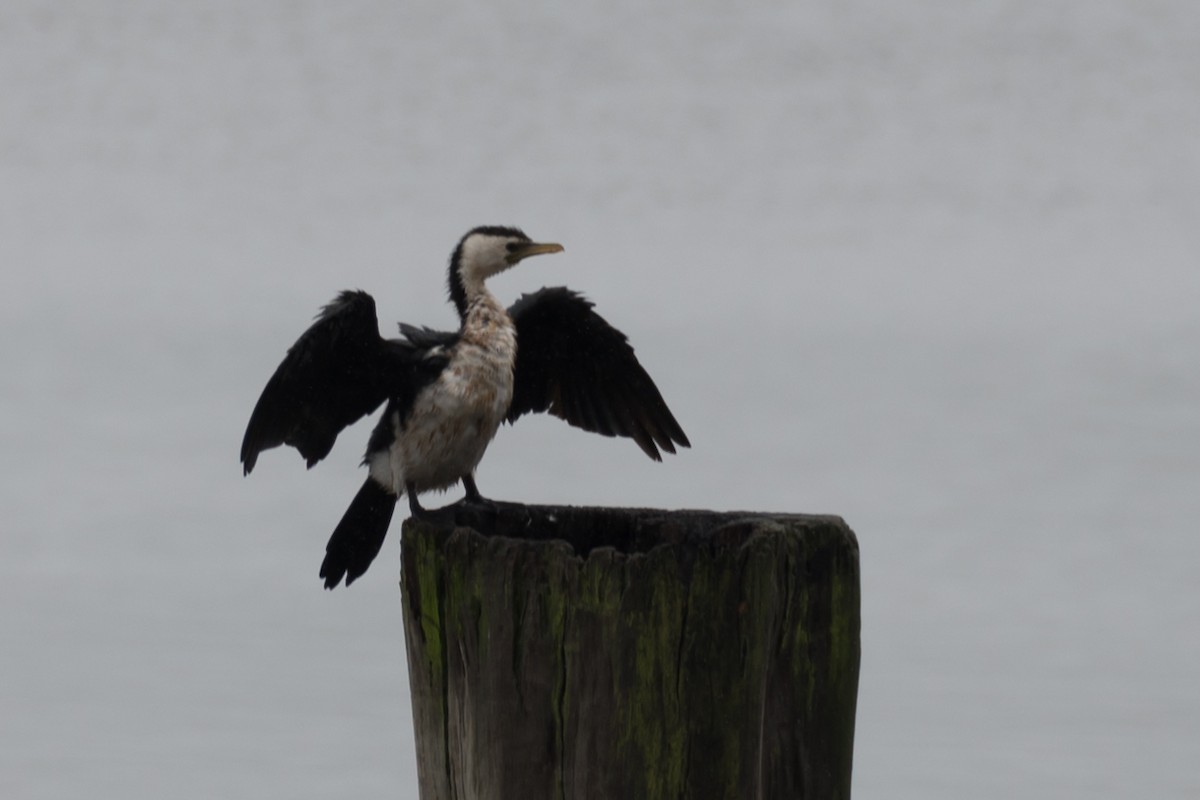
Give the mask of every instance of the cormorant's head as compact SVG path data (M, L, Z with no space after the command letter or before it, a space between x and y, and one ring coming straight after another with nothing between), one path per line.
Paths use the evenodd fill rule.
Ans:
M564 247L555 243L534 243L519 228L495 226L481 226L469 231L459 242L451 258L448 279L450 297L461 315L465 314L469 296L481 290L486 279L515 265L523 259L534 255L561 252Z

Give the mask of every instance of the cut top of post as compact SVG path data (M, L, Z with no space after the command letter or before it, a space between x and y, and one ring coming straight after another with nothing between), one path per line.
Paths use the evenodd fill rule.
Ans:
M628 555L647 552L659 545L685 545L736 546L752 536L773 529L809 528L837 532L855 552L858 547L854 534L841 517L830 515L733 511L679 510L640 508L527 505L497 502L494 510L458 504L433 512L424 521L442 529L468 528L487 538L500 537L528 541L560 540L570 545L579 556L585 557L598 548L610 548Z

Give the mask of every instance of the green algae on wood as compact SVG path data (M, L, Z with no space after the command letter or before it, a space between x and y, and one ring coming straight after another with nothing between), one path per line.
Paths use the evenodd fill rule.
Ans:
M429 519L404 523L402 591L422 800L506 798L849 798L860 644L858 545L852 531L837 517L633 509L500 506L493 513L454 506Z

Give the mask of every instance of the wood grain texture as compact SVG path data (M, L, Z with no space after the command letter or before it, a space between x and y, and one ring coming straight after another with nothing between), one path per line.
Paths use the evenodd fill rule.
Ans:
M849 798L860 648L859 564L857 539L840 518L802 515L500 505L495 513L452 507L430 519L406 521L403 531L403 603L422 800L514 798Z

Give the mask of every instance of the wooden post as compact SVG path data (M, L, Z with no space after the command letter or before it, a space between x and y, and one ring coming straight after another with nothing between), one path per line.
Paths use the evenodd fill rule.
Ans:
M421 800L706 798L849 798L860 647L859 559L856 537L839 517L637 509L540 507L500 504L495 513L452 507L429 519L404 523L402 590Z

